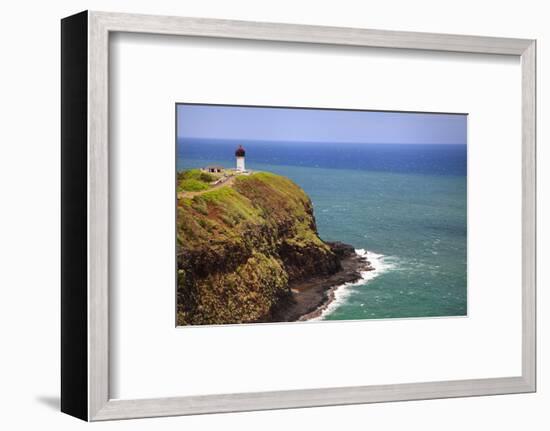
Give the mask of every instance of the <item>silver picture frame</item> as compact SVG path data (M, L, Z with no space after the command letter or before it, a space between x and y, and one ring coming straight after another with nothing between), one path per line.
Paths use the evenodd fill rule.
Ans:
M61 410L70 415L89 421L322 406L534 392L536 388L536 40L329 27L317 26L96 12L88 11L61 20L62 38L62 281L61 291L62 319L62 353ZM332 45L505 55L518 57L521 63L522 175L522 375L494 378L348 387L341 387L233 394L219 394L148 399L111 399L109 391L109 74L109 37L116 32L123 32Z

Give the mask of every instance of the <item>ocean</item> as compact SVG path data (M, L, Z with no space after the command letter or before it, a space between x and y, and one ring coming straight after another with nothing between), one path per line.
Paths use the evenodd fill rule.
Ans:
M286 176L303 188L312 200L319 234L325 241L340 241L353 245L359 254L364 253L376 270L365 274L359 282L338 287L336 299L319 319L326 320L344 320L467 315L467 147L463 145L373 144L286 142L247 142L179 139L177 149L177 170L194 168L212 164L234 167L234 152L239 143L246 148L246 169L267 171Z

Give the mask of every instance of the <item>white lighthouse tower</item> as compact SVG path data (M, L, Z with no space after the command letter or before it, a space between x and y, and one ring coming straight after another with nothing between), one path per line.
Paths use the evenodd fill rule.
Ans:
M235 152L236 162L236 169L241 172L243 172L246 170L245 167L245 149L241 146L243 145L239 145L239 146Z

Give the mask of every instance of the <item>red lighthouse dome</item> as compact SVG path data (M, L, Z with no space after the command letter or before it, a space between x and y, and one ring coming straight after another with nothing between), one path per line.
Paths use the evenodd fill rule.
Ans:
M235 156L238 157L244 157L245 155L245 149L241 146L243 145L239 145L239 146L235 152Z

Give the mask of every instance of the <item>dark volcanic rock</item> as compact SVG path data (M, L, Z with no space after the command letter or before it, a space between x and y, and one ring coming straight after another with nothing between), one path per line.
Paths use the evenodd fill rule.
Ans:
M352 283L358 281L361 277L361 272L373 270L374 269L368 261L363 257L356 254L354 249L351 245L340 243L330 243L339 259L340 266L340 270L328 276L312 276L303 280L290 283L290 287L292 292L292 298L286 301L274 311L274 321L286 321L307 320L318 316L334 298L334 289L346 283Z
M336 242L327 242L333 252L341 259L354 255L355 255L355 250L353 246L338 241Z

